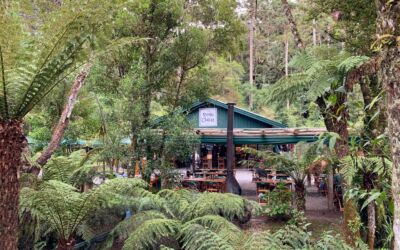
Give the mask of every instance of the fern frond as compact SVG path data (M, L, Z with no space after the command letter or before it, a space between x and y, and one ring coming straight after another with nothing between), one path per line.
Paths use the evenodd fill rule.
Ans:
M250 236L244 244L244 245L243 249L254 250L264 250L268 245L268 249L275 250L283 249L287 249L289 248L284 248L281 241L268 231L260 233L255 233Z
M338 69L345 74L351 71L352 70L357 68L369 60L369 57L365 56L350 56L342 61L338 66Z
M317 60L314 55L313 55L310 53L299 52L301 53L297 53L290 61L288 66L296 69L303 70L307 70L312 67L312 66Z
M265 89L266 94L267 92L266 102L278 102L278 103L286 101L286 100L295 98L298 94L302 92L309 87L311 83L309 79L305 73L293 73L286 77L281 78L277 83Z
M290 63L290 66L296 69L296 72L282 78L275 84L268 89L269 93L267 100L271 102L281 102L295 98L301 93L304 93L308 100L315 101L316 97L323 96L325 93L336 89L343 84L343 80L346 73L364 63L369 58L361 56L351 56L347 53L339 50L336 48L323 46L306 50L294 56Z
M202 226L203 225L189 223L184 225L180 237L184 249L191 250L232 250L234 249L228 242L213 231Z
M325 232L319 241L315 243L314 249L318 249L323 250L323 249L334 250L349 250L353 249L353 248L349 246L337 235L335 236L331 235L327 232Z
M77 192L76 188L68 184L59 181L51 180L43 183L38 191L28 188L24 188L21 190L20 201L21 207L28 211L36 217L48 222L51 227L58 232L60 238L64 238L70 236L74 232L70 231L77 225L73 224L78 222L77 217L78 217L85 199L85 194Z
M108 236L105 244L107 249L111 249L115 239L123 240L127 239L132 232L140 227L145 221L157 219L167 219L163 214L158 211L154 210L148 210L150 211L146 211L140 212L135 214L131 217L122 221L115 226L110 232Z
M159 197L163 198L165 203L167 203L170 210L174 215L174 217L185 217L186 214L188 214L190 206L189 205L190 203L193 199L193 192L184 189L176 191L168 189L164 189L157 193Z
M135 196L137 190L147 188L148 184L141 179L137 178L118 178L109 180L97 187L89 191L88 193L92 198L90 199L100 207L110 207L116 204L124 204L128 205L138 202L138 197Z
M155 249L159 244L160 246L163 239L178 239L178 236L181 229L181 225L179 221L175 220L167 219L152 219L144 222L139 228L132 232L128 238L125 242L123 249L125 250L136 249L140 250L145 249Z
M373 173L379 176L389 178L391 175L391 170L392 162L385 158L375 157L349 156L346 156L346 157L342 159L340 164L341 168L341 172L345 180L349 183L353 183L353 179L354 179L357 173L369 174Z
M293 250L298 249L314 249L310 241L310 234L303 229L304 228L293 226L287 226L279 230L274 233L268 231L260 233L256 233L249 237L245 244L245 249L258 250L265 249L265 246L268 246L268 249L276 250L283 249Z
M85 42L88 41L89 36L85 35L78 35L68 42L65 45L64 49L60 51L60 53L55 56L35 74L33 78L29 83L23 82L13 84L13 87L19 88L17 93L22 91L25 93L19 98L20 102L12 114L13 118L23 117L62 79L62 73L65 72L73 66L82 49Z
M187 215L190 216L186 219L191 219L207 215L219 215L232 221L235 218L241 218L245 216L247 209L245 201L242 197L233 194L223 193L212 193L204 192L206 193L201 193L195 201L191 203L189 208L190 214Z
M141 197L140 200L137 205L137 211L156 210L160 211L166 215L170 218L175 218L179 215L175 214L178 205L167 201L165 198L161 197L157 194L154 194L144 189L139 188L134 190L134 192L137 197Z
M226 219L220 216L212 215L208 215L199 217L185 223L185 225L192 224L198 224L202 226L207 229L212 231L227 242L228 242L234 245L239 245L242 237L242 233L240 229L235 225Z

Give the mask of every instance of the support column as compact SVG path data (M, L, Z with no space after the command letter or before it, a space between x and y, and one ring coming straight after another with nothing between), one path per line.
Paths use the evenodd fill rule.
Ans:
M234 153L233 132L234 111L234 107L235 103L228 103L228 114L227 135L227 173L226 188L227 192L235 194L241 195L241 188L235 177L233 169Z

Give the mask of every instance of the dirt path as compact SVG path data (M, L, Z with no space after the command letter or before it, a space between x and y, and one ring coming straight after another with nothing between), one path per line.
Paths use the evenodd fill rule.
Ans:
M311 224L309 228L317 236L321 234L325 231L330 231L334 233L340 234L341 229L341 220L342 214L338 211L329 211L327 205L327 197L318 193L317 187L313 186L311 187L307 187L306 202L306 210L305 214L307 219ZM236 177L242 189L242 195L249 199L257 201L256 190L256 185L252 181L252 172L246 169L238 169L236 172ZM273 231L285 225L283 222L275 221L269 219L265 217L255 217L248 225L246 230L252 231L265 230L271 230Z

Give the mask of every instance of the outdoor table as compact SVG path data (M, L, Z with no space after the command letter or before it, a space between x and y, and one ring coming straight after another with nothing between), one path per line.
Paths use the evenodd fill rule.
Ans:
M252 181L256 183L256 185L263 184L270 184L271 186L275 186L279 183L290 184L290 187L289 188L291 189L293 182L292 180L282 180L266 179L260 179L258 180L257 180Z
M197 169L194 174L196 176L201 176L205 178L209 177L207 176L212 176L216 177L221 176L226 176L227 174L225 170L217 169Z
M205 186L205 183L210 182L218 183L222 183L223 187L223 191L225 192L226 183L226 179L224 178L214 178L216 179L208 178L187 178L183 179L183 182L198 182L201 190L204 190Z

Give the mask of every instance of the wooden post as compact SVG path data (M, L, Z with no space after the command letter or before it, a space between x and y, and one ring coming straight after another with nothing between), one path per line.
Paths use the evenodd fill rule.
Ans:
M227 135L227 173L226 188L227 192L236 194L240 195L241 193L241 188L235 177L233 169L234 152L233 133L234 110L234 107L235 103L228 103L228 114Z

